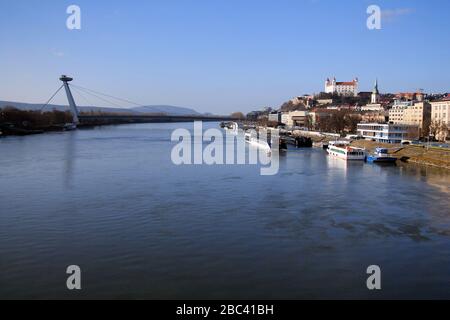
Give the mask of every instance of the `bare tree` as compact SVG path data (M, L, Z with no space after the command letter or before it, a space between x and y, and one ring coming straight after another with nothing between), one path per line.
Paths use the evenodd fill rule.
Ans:
M436 121L432 121L430 126L429 127L429 133L434 136L436 140L445 142L449 134L449 129L446 123L442 121L438 120L434 120Z
M246 118L244 114L241 112L235 112L231 114L231 118L235 119L242 120Z

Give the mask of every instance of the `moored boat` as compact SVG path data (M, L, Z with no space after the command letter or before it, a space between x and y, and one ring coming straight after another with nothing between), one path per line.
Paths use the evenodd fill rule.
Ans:
M224 128L226 131L236 135L239 133L239 124L235 122L230 122L226 124Z
M251 145L262 149L267 152L269 152L271 151L271 147L267 141L261 140L257 134L256 133L246 132L245 135L245 141Z
M299 137L295 137L287 136L289 137L285 137L285 139L286 143L295 147L296 148L309 148L313 147L313 142L311 138L301 136Z
M238 123L236 122L222 122L220 125L220 127L224 129L226 131L231 133L238 136L240 128Z
M373 154L369 154L367 157L367 162L372 163L395 163L398 159L389 155L388 149L384 148L376 148L375 152Z
M352 147L346 144L342 144L332 143L334 144L330 144L327 150L328 154L332 156L346 160L355 161L355 160L360 161L364 161L366 158L366 150L361 148Z
M63 130L64 131L70 131L75 130L77 129L77 125L73 123L66 123L65 125L64 123Z

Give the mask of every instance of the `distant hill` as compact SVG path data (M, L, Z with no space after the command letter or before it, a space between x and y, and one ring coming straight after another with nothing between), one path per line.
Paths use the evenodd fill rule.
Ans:
M132 110L143 113L161 113L181 115L198 115L200 114L196 111L190 108L173 106L167 105L152 105L148 106L145 106L132 108L131 110Z
M89 106L82 106L78 107L81 112L94 112L117 113L130 113L134 114L151 113L163 113L169 115L197 115L201 114L194 110L189 108L165 105L149 105L151 106L146 106L131 108L130 109L124 108L95 107ZM0 108L3 108L7 106L14 107L21 110L41 110L43 104L34 104L17 102L7 101L0 101ZM50 111L55 109L60 111L69 110L68 106L59 105L55 105L51 104L51 105L46 106L44 110Z

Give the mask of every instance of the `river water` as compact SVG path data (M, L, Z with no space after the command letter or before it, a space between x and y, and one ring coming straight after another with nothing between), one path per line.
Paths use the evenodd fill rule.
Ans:
M175 166L169 157L174 143L170 141L171 132L178 127L193 128L189 124L144 124L103 127L89 130L0 139L0 298L106 298L161 299L165 298L204 299L227 298L239 299L404 298L450 298L450 175L442 171L409 166L384 167L329 158L324 151L317 149L292 151L281 157L279 174L261 177L258 165L206 166ZM66 287L66 267L77 264L82 270L82 291L69 291ZM369 265L380 265L382 290L369 292L366 285ZM216 122L203 127L218 127Z

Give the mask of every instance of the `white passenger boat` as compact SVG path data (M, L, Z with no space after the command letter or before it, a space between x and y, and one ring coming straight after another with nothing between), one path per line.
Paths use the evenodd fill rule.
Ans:
M347 144L343 144L333 143L328 146L328 147L327 151L329 155L346 160L355 160L364 161L366 158L366 150L361 148L352 147Z
M253 134L249 132L246 132L245 135L245 141L251 145L262 149L268 152L271 152L271 148L268 142L260 139L259 138L256 134Z
M224 129L228 132L233 133L231 134L238 135L239 133L239 124L235 122L228 122L224 127Z

